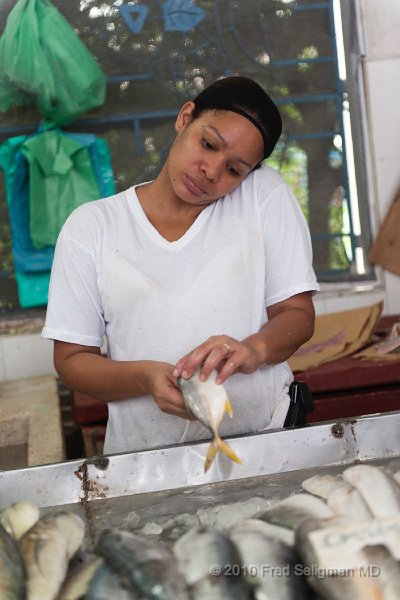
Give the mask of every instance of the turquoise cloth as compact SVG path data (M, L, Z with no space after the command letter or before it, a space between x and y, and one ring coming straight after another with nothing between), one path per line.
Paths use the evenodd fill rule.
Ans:
M29 308L46 305L48 300L48 292L50 276L50 272L25 273L16 271L16 278L20 308Z

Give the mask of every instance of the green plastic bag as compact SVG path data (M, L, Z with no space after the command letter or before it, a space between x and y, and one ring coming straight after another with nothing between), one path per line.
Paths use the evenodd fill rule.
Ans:
M21 149L29 164L29 190L30 236L34 247L39 249L47 245L55 245L59 233L66 219L75 208L86 202L99 199L101 195L98 182L93 169L88 148L58 130L49 130L32 137L22 144Z
M69 124L90 109L103 104L105 98L106 78L99 65L67 21L49 0L19 0L9 14L3 34L0 39L0 110L5 111L13 104L35 104L45 119L59 125Z

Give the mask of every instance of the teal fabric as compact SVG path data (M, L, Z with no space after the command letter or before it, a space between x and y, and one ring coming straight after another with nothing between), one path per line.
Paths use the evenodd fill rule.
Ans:
M16 271L32 272L50 270L54 253L54 246L48 246L38 249L33 247L30 235L29 190L29 174L27 161L16 144L14 139L10 139L0 146L0 164L4 171L7 189L6 193L11 230L14 267ZM21 145L27 139L22 136Z
M50 272L25 273L16 271L16 278L20 308L31 308L37 306L43 306L47 304L48 300L48 292L50 276Z

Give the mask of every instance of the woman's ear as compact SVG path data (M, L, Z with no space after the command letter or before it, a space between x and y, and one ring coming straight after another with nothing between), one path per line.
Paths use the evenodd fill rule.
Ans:
M178 132L182 131L192 119L192 113L195 107L194 101L188 101L181 108L176 120L175 125L175 130Z

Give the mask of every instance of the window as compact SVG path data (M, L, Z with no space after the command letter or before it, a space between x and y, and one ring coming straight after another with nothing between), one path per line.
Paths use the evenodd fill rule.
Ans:
M53 0L53 4L61 11L99 62L108 78L106 103L69 127L70 131L95 133L108 140L118 192L136 183L154 178L167 154L174 134L173 123L180 105L216 78L232 74L242 74L255 78L279 104L284 122L284 134L268 163L279 170L294 189L310 226L314 251L314 267L320 282L353 282L374 278L365 257L370 244L368 204L366 200L365 169L362 159L361 95L362 85L358 78L358 54L353 3L328 0L319 2L308 0ZM0 179L0 311L7 312L20 309L12 259L12 241L5 197L4 177ZM34 108L13 107L6 113L0 114L0 143L10 137L35 131L41 118ZM8 0L0 6L0 30L3 30L8 14L16 2Z

